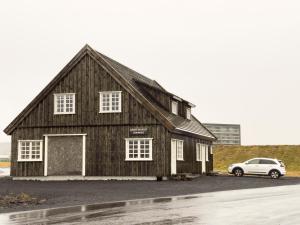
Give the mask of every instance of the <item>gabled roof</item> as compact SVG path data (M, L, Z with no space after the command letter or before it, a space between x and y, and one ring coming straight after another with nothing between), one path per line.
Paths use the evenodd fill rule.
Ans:
M13 131L39 103L48 94L52 91L61 79L68 74L71 69L87 54L93 58L97 62L126 90L131 94L159 120L168 130L175 132L189 133L213 140L217 138L209 131L194 117L190 120L171 114L156 104L145 97L140 90L138 83L142 83L153 88L168 94L173 95L165 90L165 89L154 80L152 80L129 68L102 54L94 50L86 44L80 51L63 69L46 87L9 125L4 131L6 133L10 135Z

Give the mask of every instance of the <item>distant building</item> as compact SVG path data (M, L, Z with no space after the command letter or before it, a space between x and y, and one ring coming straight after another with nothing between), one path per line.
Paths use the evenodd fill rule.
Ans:
M207 124L202 124L211 131L218 139L215 143L215 144L232 145L241 145L241 132L240 125L238 124L219 124L205 123Z

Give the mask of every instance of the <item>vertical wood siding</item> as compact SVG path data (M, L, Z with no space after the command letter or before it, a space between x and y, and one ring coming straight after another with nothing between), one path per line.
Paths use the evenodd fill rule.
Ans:
M177 160L177 173L189 173L200 174L202 170L202 162L200 161L196 161L196 143L211 144L213 143L210 141L202 140L197 138L193 138L193 137L176 134L172 134L172 138L182 140L184 141L183 146L184 161ZM207 171L212 171L213 169L213 155L209 153L209 160L206 164Z
M117 125L115 126L106 126L72 127L34 128L18 128L13 134L12 157L11 155L12 165L11 176L43 176L44 172L44 162L17 162L17 140L28 139L44 139L43 134L53 134L86 133L86 175L89 176L167 176L170 172L170 134L162 125L141 126L139 127L148 128L148 134L142 137L149 137L153 138L153 161L125 161L125 156L126 152L125 147L125 138L131 137L129 131L132 126L121 126ZM135 128L140 126L133 126Z

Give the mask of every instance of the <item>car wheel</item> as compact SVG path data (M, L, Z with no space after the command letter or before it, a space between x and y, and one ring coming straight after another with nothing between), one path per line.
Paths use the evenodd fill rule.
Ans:
M272 170L271 172L270 170L270 177L273 179L278 179L280 177L280 173L276 170Z
M233 172L235 176L239 177L243 176L243 170L239 168L236 168L236 170L235 168Z

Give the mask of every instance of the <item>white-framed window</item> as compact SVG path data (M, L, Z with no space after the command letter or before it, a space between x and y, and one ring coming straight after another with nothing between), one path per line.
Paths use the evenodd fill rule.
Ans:
M152 160L152 138L126 138L126 160L129 161L148 161Z
M172 113L176 115L178 115L178 102L176 101L172 101Z
M121 91L108 91L104 92L99 92L100 96L100 113L108 113L121 112L121 100L122 102L121 95Z
M183 145L184 141L183 140L173 139L171 140L175 142L176 152L176 160L182 160L183 162L184 158Z
M54 94L54 114L75 114L75 93L61 93L59 94Z
M42 161L43 143L43 141L41 140L19 140L18 143L18 161Z
M196 146L196 161L203 161L201 160L209 161L209 145L205 144L197 143Z
M191 108L186 108L186 118L189 120L191 120Z

